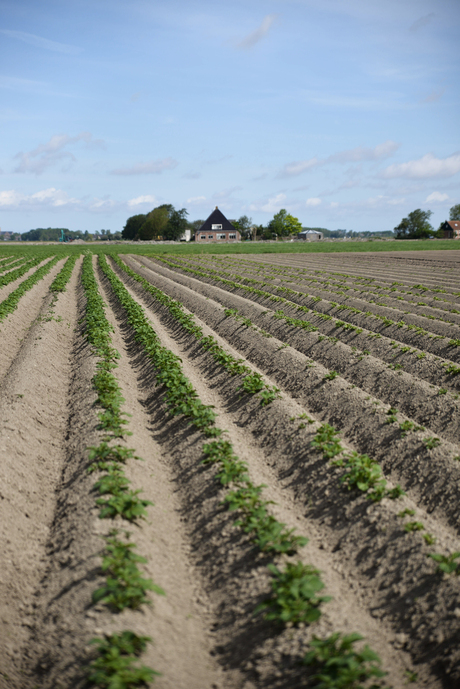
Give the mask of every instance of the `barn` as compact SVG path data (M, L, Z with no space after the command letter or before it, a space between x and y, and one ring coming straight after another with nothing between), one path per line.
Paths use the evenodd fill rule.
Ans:
M311 230L303 230L303 231L297 234L297 238L303 240L309 241L314 240L318 240L323 239L323 233L319 231Z

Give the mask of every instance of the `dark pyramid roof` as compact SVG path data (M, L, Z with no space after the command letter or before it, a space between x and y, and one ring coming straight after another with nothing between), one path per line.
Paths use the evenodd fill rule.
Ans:
M216 207L214 211L213 211L200 228L199 232L205 232L212 231L212 224L222 224L222 231L236 231L234 226L230 223L220 210Z

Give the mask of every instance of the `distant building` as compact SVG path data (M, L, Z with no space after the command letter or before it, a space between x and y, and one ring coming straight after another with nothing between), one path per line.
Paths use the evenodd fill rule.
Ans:
M180 238L180 242L181 241L189 242L191 239L191 231L190 229L186 229L183 234Z
M312 230L303 230L303 231L297 234L297 238L303 240L309 241L314 240L318 240L323 239L323 233L318 231Z
M195 241L200 243L217 242L234 242L242 240L239 232L216 206L215 210L211 214L203 224L199 230L195 232Z
M455 220L453 221L446 221L440 226L443 231L443 239L460 239L460 221Z

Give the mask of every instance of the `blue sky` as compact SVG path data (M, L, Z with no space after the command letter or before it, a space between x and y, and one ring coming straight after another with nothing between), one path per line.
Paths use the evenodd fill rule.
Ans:
M448 217L449 207L460 202L459 83L459 47L460 3L456 0L225 0L90 0L0 0L0 117L2 145L0 152L0 229L23 232L36 227L60 226L75 230L122 229L128 217L167 202L188 210L190 219L206 218L217 204L230 219L246 214L264 225L282 207L298 217L303 225L360 230L390 230L415 208L431 209L434 227Z

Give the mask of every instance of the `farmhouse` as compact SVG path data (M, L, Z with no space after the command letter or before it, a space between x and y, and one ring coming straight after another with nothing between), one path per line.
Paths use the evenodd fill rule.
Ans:
M195 241L202 243L205 242L235 242L241 240L241 235L217 207L215 209L195 234Z
M443 231L443 239L460 239L460 220L455 220L453 221L446 221L440 226Z
M323 233L318 231L312 230L304 230L296 235L298 239L309 241L323 239Z

